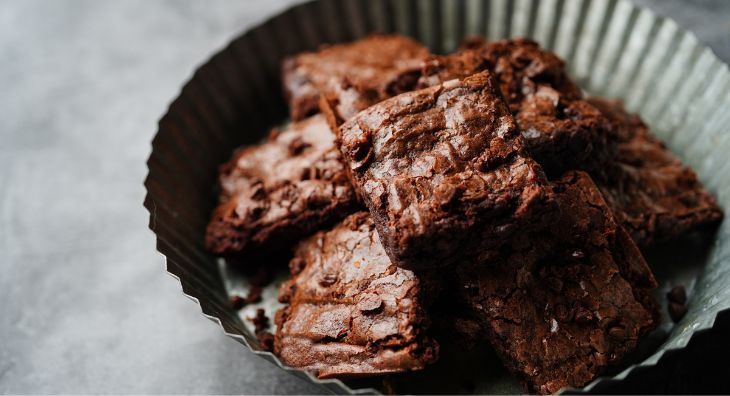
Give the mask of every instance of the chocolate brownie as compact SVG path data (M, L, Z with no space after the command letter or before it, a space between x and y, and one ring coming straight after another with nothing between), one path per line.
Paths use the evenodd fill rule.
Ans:
M322 115L317 115L308 119L294 123L283 129L274 129L265 143L243 148L234 154L233 159L222 166L220 175L221 203L215 210L207 229L206 246L213 253L224 255L235 255L256 250L267 251L290 244L327 223L338 221L353 211L356 205L356 198L347 176L340 152L334 142L335 138Z
M423 281L411 271L400 268L392 263L383 249L372 221L367 212L359 212L350 216L330 231L318 233L300 243L290 264L292 278L281 286L279 300L287 305L276 313L275 352L285 364L311 371L320 378L343 377L358 377L417 370L437 360L438 344L425 335L428 323L424 306L434 287Z
M503 40L489 43L479 39L471 39L462 50L447 56L432 56L424 64L418 86L430 86L454 78L462 78L486 69L495 76L502 94L514 115L531 156L541 164L548 175L561 175L564 171L572 169L592 169L605 155L607 121L598 110L582 99L582 92L566 73L564 61L554 54L539 47L536 42L525 39Z
M461 80L451 80L433 87L402 94L372 106L342 125L340 130L341 148L355 186L374 218L382 243L393 261L409 269L449 265L464 255L470 256L492 249L517 228L539 225L541 218L538 214L548 206L545 200L546 179L539 165L524 155L523 143L512 117L502 99L496 92L488 72L482 72Z
M722 218L723 214L715 199L706 191L693 170L685 166L667 149L663 143L651 134L648 127L638 116L627 113L620 102L597 98L593 98L589 101L611 120L612 127L610 136L616 145L616 154L603 168L603 172L594 176L608 203L622 224L640 246L646 246L658 241L670 240L701 227L717 224Z
M406 37L398 35L379 35L375 34L350 43L324 47L317 52L297 54L285 60L283 66L283 84L292 119L297 120L318 112L321 99L333 123L338 125L363 109L383 99L414 88L420 73L421 62L430 52L420 44Z
M540 393L553 393L566 386L580 387L592 380L606 366L617 361L636 348L638 338L656 325L658 310L649 293L657 284L641 254L628 235L615 221L600 192L587 174L582 172L569 172L553 185L552 190L560 210L557 220L541 232L521 233L488 265L466 265L458 268L457 273L462 283L463 296L488 334L491 343L509 369L526 382L530 391Z

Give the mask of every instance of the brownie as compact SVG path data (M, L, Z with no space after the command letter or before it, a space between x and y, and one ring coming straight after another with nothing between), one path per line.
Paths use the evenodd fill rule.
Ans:
M524 155L523 143L512 117L502 99L496 92L488 72L482 72L461 80L451 80L433 87L402 94L372 106L342 125L340 130L341 148L355 187L373 216L382 242L393 261L409 269L450 265L465 256L470 257L497 247L508 235L521 227L528 229L539 224L541 220L540 212L549 206L545 199L547 182L539 165Z
M593 169L606 155L606 130L608 122L597 109L583 99L581 91L566 73L564 61L554 54L539 47L536 42L525 39L502 40L488 43L482 39L472 38L456 53L446 56L431 56L424 64L418 86L430 86L455 78L462 78L486 69L495 76L500 90L516 120L531 156L540 163L549 176L560 176L564 171L572 169Z
M463 297L488 334L490 342L510 370L524 380L531 392L547 394L556 392L565 387L581 387L596 377L605 366L616 362L636 348L639 337L655 326L658 319L657 305L649 294L657 283L638 249L626 232L615 221L600 192L585 172L569 172L552 185L552 193L558 203L559 215L550 226L541 231L516 235L508 246L488 265L465 265L457 268Z
M438 344L426 335L428 321L425 309L430 296L436 288L433 284L423 280L412 271L400 268L392 263L383 249L370 216L367 212L359 212L351 215L330 231L318 233L300 243L290 264L293 277L281 286L279 300L288 305L278 311L276 317L275 353L287 365L308 370L320 378L359 377L418 370L437 360Z
M696 229L717 224L723 218L723 212L711 194L706 191L693 170L685 166L667 149L663 143L651 134L648 127L638 116L627 113L620 102L593 97L590 102L599 109L611 120L612 130L610 136L616 147L615 155L605 164L601 173L594 176L608 203L622 224L640 246L647 246L659 241L672 240Z
M520 104L519 110L514 115L532 157L540 163L548 175L554 177L568 170L580 169L593 172L611 156L607 141L609 122L595 107L585 100L567 100L556 90L547 86L540 86L534 94L527 95Z
M298 54L286 59L283 64L283 84L292 119L297 120L318 112L321 99L334 126L349 118L358 112L383 99L414 88L420 73L421 62L429 55L429 51L415 40L399 35L383 35L375 34L350 43L322 47L319 51Z
M211 252L222 255L237 255L254 252L262 253L290 246L300 238L318 229L323 225L336 222L355 210L356 198L338 149L334 142L335 138L322 115L318 115L292 124L282 129L274 129L264 143L243 148L237 151L229 162L221 166L220 185L220 204L215 210L207 228L206 245Z

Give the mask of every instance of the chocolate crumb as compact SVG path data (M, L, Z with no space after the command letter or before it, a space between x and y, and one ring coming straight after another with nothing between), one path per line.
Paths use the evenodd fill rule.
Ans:
M687 309L686 305L677 303L672 301L668 302L668 311L671 318L673 322L678 323L686 314L688 309Z
M264 309L259 308L256 312L256 316L250 319L253 323L255 328L255 332L258 336L258 333L266 331L269 326L269 319L266 315Z
M685 288L683 285L679 285L672 288L667 294L667 299L671 302L682 305L686 304L687 297Z
M267 331L256 332L256 337L259 342L261 349L270 352L272 352L274 348L274 335Z
M266 315L264 309L259 308L256 312L256 316L248 319L252 321L254 325L254 332L259 343L261 348L266 351L273 351L274 341L274 336L271 332L267 331L270 321Z
M238 295L235 295L230 298L230 302L231 306L234 310L239 310L243 308L246 304L246 299L245 299Z

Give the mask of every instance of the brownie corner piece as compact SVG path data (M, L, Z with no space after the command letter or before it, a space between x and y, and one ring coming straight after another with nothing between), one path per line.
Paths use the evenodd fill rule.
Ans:
M432 87L401 94L372 106L348 121L340 129L340 146L355 186L373 216L386 251L400 264L408 268L426 267L447 264L458 259L460 252L485 248L487 243L495 243L520 227L540 223L539 213L546 204L546 180L540 166L524 154L522 141L512 116L495 88L489 72L481 72L460 80L450 80Z
M605 162L602 171L596 178L598 184L617 217L639 246L647 246L657 242L676 239L690 232L718 224L723 219L723 212L716 200L705 188L694 171L686 166L655 137L639 116L627 112L620 101L597 98L589 98L590 103L601 111L611 122L610 138L615 150L614 156Z
M318 51L296 54L284 60L282 67L282 75L284 94L289 104L290 113L293 120L297 120L318 112L322 102L330 107L334 113L338 124L370 105L383 99L414 88L420 72L421 63L429 54L428 49L412 39L398 34L373 34L364 38L348 43L325 46Z
M320 378L339 378L360 377L419 370L438 358L438 344L426 334L429 323L424 305L430 284L412 272L392 264L381 245L372 220L366 211L353 214L329 231L321 231L301 242L296 249L290 268L293 276L281 286L279 299L287 305L276 314L275 352L285 364L310 371Z
M266 141L260 144L239 149L230 161L221 167L220 184L220 204L214 211L206 230L206 248L213 253L226 256L233 256L255 251L267 252L289 244L329 223L335 222L355 210L356 199L333 135L322 115L316 115L281 129L274 129Z
M650 293L657 284L652 273L635 244L615 221L599 190L585 172L569 172L551 186L561 214L548 228L532 234L522 234L489 265L459 267L457 271L464 284L463 296L490 336L490 341L508 368L524 381L532 392L546 394L556 392L565 387L581 387L595 378L607 366L617 362L636 348L639 338L658 325L657 306Z

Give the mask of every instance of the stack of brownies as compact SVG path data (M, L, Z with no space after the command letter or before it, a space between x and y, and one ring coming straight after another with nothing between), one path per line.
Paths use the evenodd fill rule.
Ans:
M419 370L438 359L440 335L466 343L488 341L508 369L525 382L530 392L551 393L567 386L579 387L636 348L639 338L658 325L658 306L650 294L657 284L639 249L720 222L723 213L692 172L663 147L638 117L625 112L619 102L584 97L557 56L524 39L489 42L470 38L454 55L438 56L411 39L396 35L373 35L352 43L325 47L317 52L297 54L283 63L283 86L293 123L272 131L264 143L240 149L220 171L220 203L209 224L206 243L211 252L228 257L274 254L291 249L290 279L281 286L279 300L287 305L277 313L274 351L285 364L311 371L321 378L359 377Z

